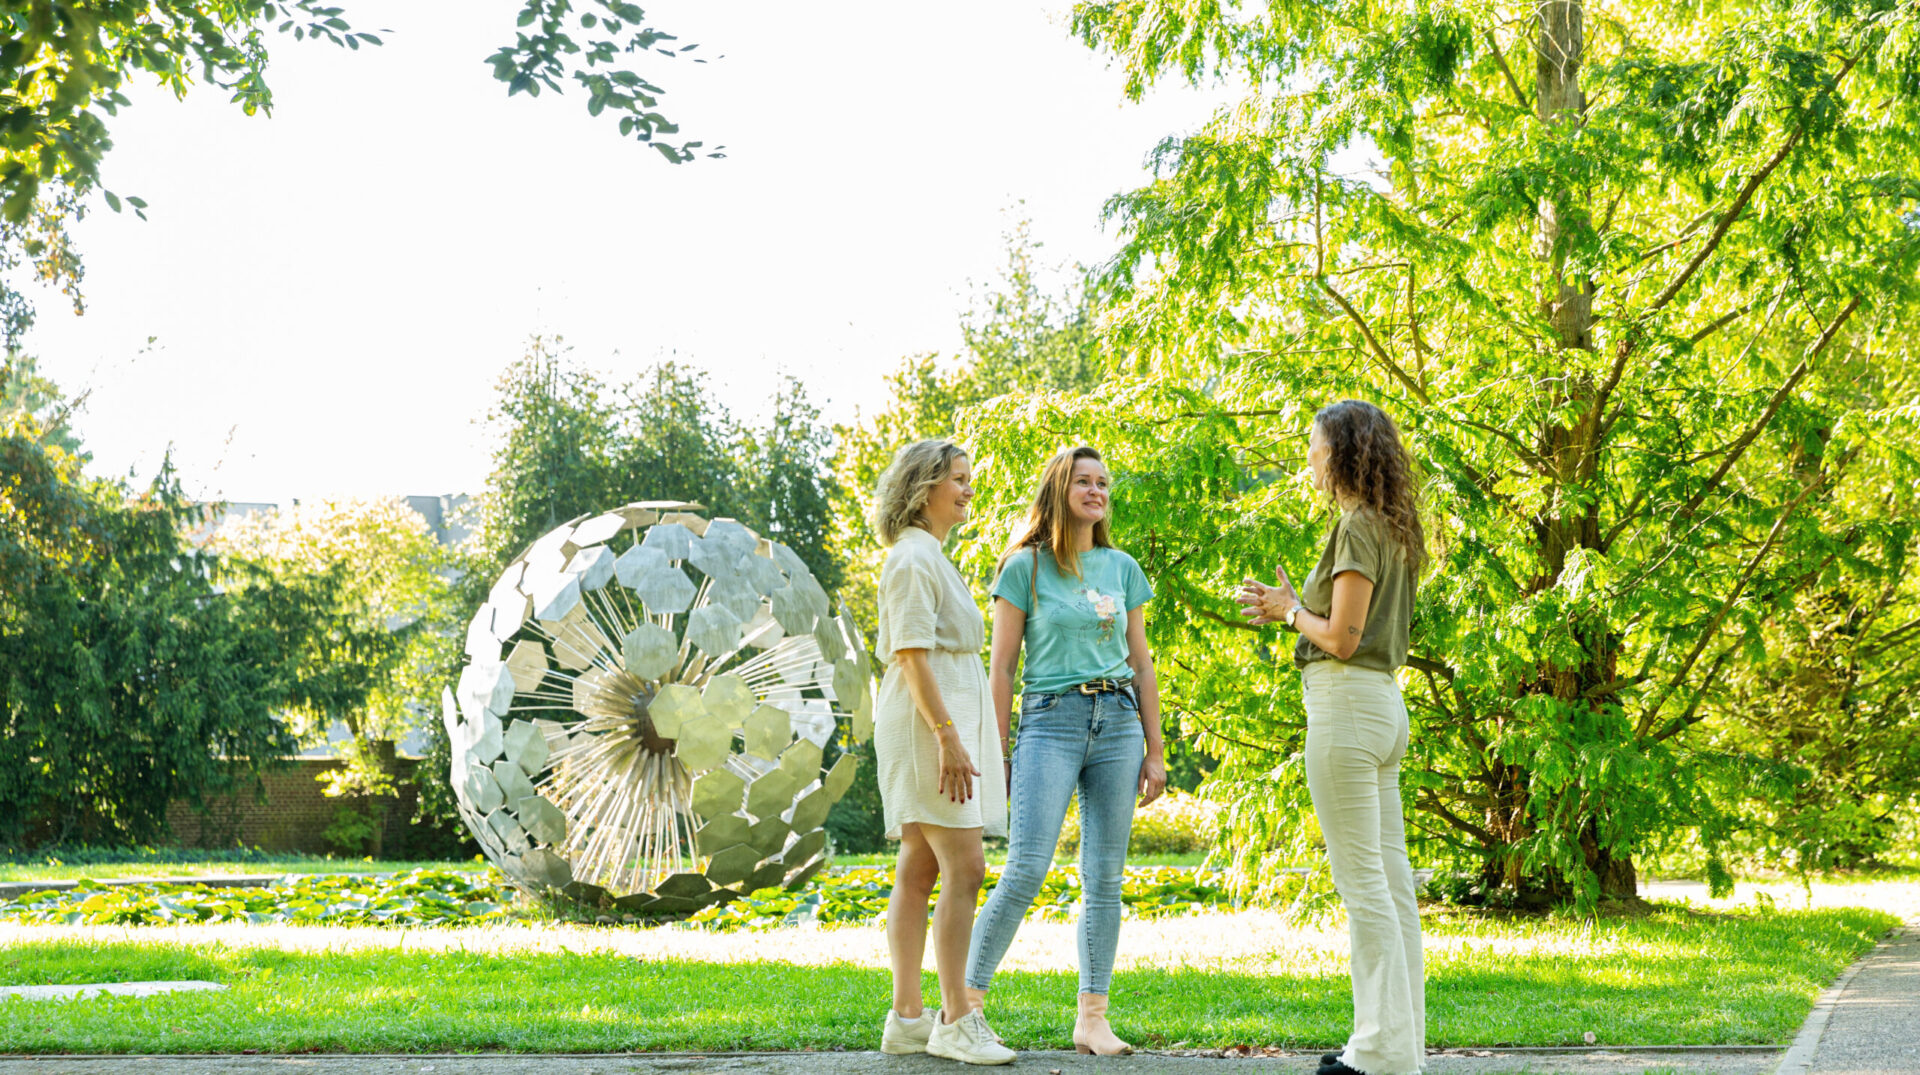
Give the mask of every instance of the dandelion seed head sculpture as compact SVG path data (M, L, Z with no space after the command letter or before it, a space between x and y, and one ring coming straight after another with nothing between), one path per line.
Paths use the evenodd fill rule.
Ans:
M524 886L640 913L682 914L768 886L801 884L824 864L824 817L853 781L855 758L844 755L823 772L823 751L844 719L856 743L872 732L871 681L863 637L847 613L833 614L826 594L793 550L727 518L705 519L693 503L643 502L571 521L540 538L505 570L468 626L465 665L456 687L443 690L443 717L452 745L452 780L461 816L497 866Z

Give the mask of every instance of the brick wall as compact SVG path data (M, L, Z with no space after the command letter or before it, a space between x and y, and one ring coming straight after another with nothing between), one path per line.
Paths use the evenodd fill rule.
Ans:
M342 801L326 797L318 777L341 766L338 759L299 758L285 768L263 773L264 800L247 793L235 796L216 796L208 802L209 811L203 814L178 801L168 810L168 820L176 845L188 848L225 848L238 844L270 851L321 853L340 850L329 845L322 835L332 823ZM382 800L388 807L381 843L384 850L406 848L408 823L414 812L417 791L413 776L417 761L409 757L392 760L398 798Z

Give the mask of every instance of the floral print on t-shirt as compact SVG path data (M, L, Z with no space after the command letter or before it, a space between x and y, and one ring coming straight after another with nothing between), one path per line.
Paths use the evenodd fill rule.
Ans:
M1098 621L1099 638L1101 642L1109 641L1113 636L1119 604L1116 597L1090 587L1078 591L1077 595L1085 601Z

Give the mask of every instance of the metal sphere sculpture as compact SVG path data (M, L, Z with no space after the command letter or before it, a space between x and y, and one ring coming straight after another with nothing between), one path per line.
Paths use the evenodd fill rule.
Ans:
M856 743L872 731L871 675L863 637L848 613L832 614L827 595L793 550L727 518L706 519L686 502L641 502L564 524L536 541L506 569L467 628L465 667L455 689L443 689L444 720L452 745L452 781L461 816L496 865L522 885L641 914L681 914L775 885L799 886L825 864L826 814L852 783L856 759L844 753L823 773L823 751L845 718Z

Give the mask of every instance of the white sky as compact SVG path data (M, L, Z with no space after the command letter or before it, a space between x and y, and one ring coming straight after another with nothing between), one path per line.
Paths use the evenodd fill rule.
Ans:
M1163 91L1140 107L1124 104L1118 71L1068 36L1064 0L800 5L759 0L665 0L645 5L654 24L700 45L706 66L662 58L644 63L686 136L728 146L729 158L673 166L585 113L583 94L508 99L482 59L512 36L514 0L342 0L354 28L381 33L386 46L356 52L284 38L274 44L275 115L248 118L211 88L181 103L146 87L110 126L116 145L103 164L107 189L147 199L149 222L97 209L80 228L89 312L77 319L50 293L26 346L69 394L91 393L77 424L100 473L152 473L169 444L191 494L245 500L478 491L489 468L482 416L500 372L537 332L563 335L580 361L618 380L664 356L705 368L721 401L746 418L763 416L777 373L797 374L832 421L883 403L882 376L908 354L958 347L957 315L1000 268L1017 200L1053 266L1103 260L1115 245L1097 219L1105 197L1143 181L1142 160L1160 136L1196 128L1212 109L1202 94Z

